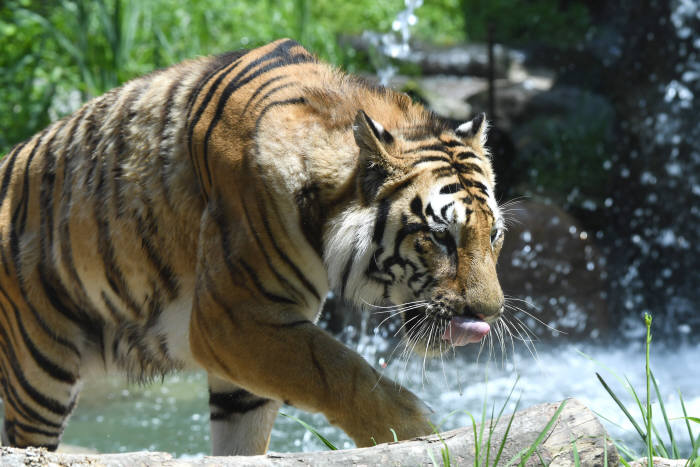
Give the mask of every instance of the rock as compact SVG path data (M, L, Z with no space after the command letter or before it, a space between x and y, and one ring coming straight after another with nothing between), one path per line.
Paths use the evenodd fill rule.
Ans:
M4 466L12 467L60 465L65 466L105 466L166 465L172 467L197 466L337 466L359 465L368 466L403 465L433 465L448 452L451 465L475 465L475 436L472 426L442 433L400 442L381 444L370 448L304 453L270 453L260 456L205 457L201 459L185 460L174 459L169 454L158 452L140 452L117 454L89 455L50 453L43 449L19 449L0 447L0 463ZM604 452L607 452L608 465L619 465L619 455L599 421L591 411L576 399L568 399L558 418L538 448L524 465L530 466L540 465L541 459L547 465L574 466L573 447L575 442L582 465L603 465ZM510 416L504 415L494 427L491 436L489 460L493 462L506 432L508 433L499 462L499 466L513 459L517 462L526 450L533 444L563 402L538 405L516 413L509 427ZM487 422L482 445L484 449L490 426ZM486 451L482 449L480 456L485 462Z
M529 318L525 312L515 312L516 316L526 324L540 338L559 334L550 328L554 328L566 334L566 339L595 338L605 335L610 325L606 300L607 284L606 259L599 251L589 233L581 229L581 223L557 206L538 201L523 200L505 208L506 218L510 220L498 266L499 276L504 293L509 296L526 300L536 306L529 306L519 301L510 301L511 305L519 308L534 316ZM506 317L513 315L513 309L507 311Z
M487 45L475 43L446 46L439 46L418 42L412 42L410 55L402 61L413 64L419 67L423 75L450 75L480 77L484 78L488 76L488 52ZM502 78L508 76L511 71L512 67L522 66L526 58L523 53L500 44L494 44L494 73L496 78ZM361 51L368 51L372 46L369 39L365 36L341 36L339 40L341 45L348 46Z
M669 459L658 457L652 457L653 467L685 467L687 464L687 459ZM641 458L630 463L630 467L648 467L648 458Z

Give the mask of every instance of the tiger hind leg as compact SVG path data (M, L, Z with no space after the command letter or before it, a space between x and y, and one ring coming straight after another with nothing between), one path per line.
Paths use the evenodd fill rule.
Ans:
M267 450L270 438L270 434L280 406L279 402L257 396L229 382L209 374L209 397L212 450L213 455L219 456L226 455L249 455L264 454Z
M2 395L4 415L1 435L2 445L21 448L30 447L43 447L50 451L56 451L68 419L76 404L80 385L76 383L66 398L58 399L54 393L44 399L39 387L25 392L25 388L21 384L16 387L9 387L3 380L2 389ZM36 398L41 399L38 404Z

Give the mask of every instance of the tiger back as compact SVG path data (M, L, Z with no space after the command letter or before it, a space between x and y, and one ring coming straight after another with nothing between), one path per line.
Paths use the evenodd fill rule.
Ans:
M284 403L324 414L361 445L393 440L392 428L402 439L430 432L427 409L412 393L380 375L360 357L315 325L325 295L332 288L354 303L421 302L422 306L403 314L405 338L427 354L441 353L453 346L480 340L502 312L503 298L494 269L503 236L503 220L493 196L495 182L484 142L486 124L481 116L454 130L405 96L345 74L321 62L292 40L280 40L255 50L190 61L138 78L85 104L82 108L13 149L0 164L0 388L4 405L3 444L55 448L78 397L81 379L95 371L121 371L138 382L179 369L205 368L209 376L212 443L215 455L264 453L279 406Z

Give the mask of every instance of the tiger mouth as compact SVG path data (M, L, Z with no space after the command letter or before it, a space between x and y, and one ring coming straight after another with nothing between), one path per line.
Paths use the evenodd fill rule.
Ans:
M437 314L432 314L429 306L408 311L404 315L404 336L409 339L416 337L424 341L432 342L432 346L442 348L441 340L452 346L462 346L472 343L479 343L490 331L490 325L481 318L471 314L463 315L447 315L443 313Z

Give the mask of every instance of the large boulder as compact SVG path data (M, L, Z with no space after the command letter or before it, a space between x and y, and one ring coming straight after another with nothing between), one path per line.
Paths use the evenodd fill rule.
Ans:
M539 337L558 336L564 333L567 339L598 338L606 334L611 323L607 302L607 281L606 260L596 246L591 234L581 227L581 223L562 209L552 204L527 200L505 206L509 226L499 261L499 275L504 293L509 297L506 318L517 327L517 318Z

